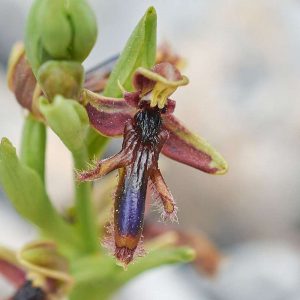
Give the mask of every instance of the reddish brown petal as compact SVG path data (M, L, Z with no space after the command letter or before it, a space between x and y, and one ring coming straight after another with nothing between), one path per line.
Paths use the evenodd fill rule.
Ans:
M172 115L163 115L164 127L168 130L170 135L162 150L163 154L177 161L193 167L202 171L212 174L222 174L226 173L228 167L226 162L221 155L210 146L204 139L190 131L183 125Z
M109 158L105 159L102 160L98 162L93 166L91 166L88 170L84 171L77 171L76 177L78 181L92 181L98 179L107 174L123 166L126 162L127 158L126 153L122 152L119 153Z
M136 90L143 94L145 94L152 90L156 82L146 77L141 73L137 71L134 75L133 78L132 82L133 86L135 89Z
M140 93L139 91L137 92L125 92L124 95L124 99L128 105L131 105L129 106L137 108L139 107L140 99Z
M84 90L82 93L81 98L86 107L87 112L92 126L103 135L108 136L120 136L123 134L125 123L133 116L136 111L137 110L130 106L122 99L111 98L105 97L87 90Z
M13 49L11 55L8 68L8 76L7 74L8 81L8 85L11 91L13 91L17 100L21 106L31 111L33 110L33 104L34 99L38 97L41 93L41 92L37 85L36 79L28 62L26 58L25 52L24 48L22 44L16 44Z
M173 197L163 178L163 177L159 169L154 169L151 175L151 182L152 180L154 190L161 201L163 205L163 211L161 212L161 216L163 220L169 219L176 222L177 220L177 208Z
M16 265L10 262L3 259L0 259L0 274L10 282L17 288L19 288L25 282L26 278L25 272L19 267Z

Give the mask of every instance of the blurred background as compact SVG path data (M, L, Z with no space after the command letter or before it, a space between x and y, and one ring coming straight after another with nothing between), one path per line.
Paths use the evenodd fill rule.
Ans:
M185 0L145 1L141 0L121 1L90 0L98 19L99 35L96 46L85 64L87 69L121 51L134 26L149 5L154 5L158 14L158 42L169 41L175 52L187 59L187 65L183 72L190 78L190 85L177 91L173 97L177 102L176 114L184 123L207 139L229 162L229 172L224 176L211 176L164 158L161 161L166 180L179 206L180 228L201 230L210 237L228 258L222 267L219 275L213 280L208 280L196 275L189 267L163 268L159 273L155 271L143 276L124 290L120 299L124 299L147 283L149 293L142 299L170 299L170 286L175 295L173 299L200 299L221 300L274 299L293 300L300 299L300 263L298 254L300 222L300 161L299 157L300 147L300 2L296 0L248 0ZM32 1L0 0L0 137L8 136L17 147L20 141L23 112L6 86L5 72L7 59L13 43L23 38L25 19ZM47 155L49 192L59 209L66 208L72 199L71 160L61 143L54 135L50 133L50 143ZM0 242L16 248L34 237L34 229L18 218L2 194L0 204ZM118 142L113 142L108 151L114 153L119 147ZM159 285L161 278L169 281L170 285Z

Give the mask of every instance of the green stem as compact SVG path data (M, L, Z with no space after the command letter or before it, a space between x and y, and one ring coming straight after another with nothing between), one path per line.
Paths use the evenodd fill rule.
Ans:
M82 237L84 240L86 248L86 251L90 253L99 251L100 247L98 241L97 235L98 235L96 223L96 218L92 206L92 186L90 182L79 183L75 182L75 196L76 214L79 227ZM73 154L74 164L76 170L80 170L85 168L88 161L88 153L85 148L83 150Z
M45 162L46 140L46 128L44 124L36 119L35 117L30 114L26 117L23 127L20 158L21 162L28 166L37 172L40 176L44 183L45 177Z

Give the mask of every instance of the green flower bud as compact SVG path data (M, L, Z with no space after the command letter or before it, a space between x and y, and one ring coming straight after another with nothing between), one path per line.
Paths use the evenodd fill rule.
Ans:
M94 45L97 35L97 28L95 16L93 12L85 0L36 0L31 9L27 22L25 43L26 53L35 74L40 66L45 62L49 60L69 60L81 62L87 57Z
M87 131L89 126L89 120L85 108L76 101L62 97L61 95L56 95L51 103L44 97L40 97L39 102L41 111L45 118L46 122L49 126L59 137L69 150L73 153L78 153L83 149Z
M37 76L40 86L45 94L50 101L57 95L61 95L66 98L77 99L79 95L82 88L84 74L84 70L81 64L76 62L68 61L48 61L41 66L38 71Z

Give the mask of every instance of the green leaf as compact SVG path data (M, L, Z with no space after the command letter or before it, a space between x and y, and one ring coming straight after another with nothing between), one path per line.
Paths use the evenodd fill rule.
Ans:
M156 50L156 38L157 16L154 7L150 7L140 21L132 33L113 70L110 76L106 87L103 94L106 96L115 97L119 97L123 95L118 85L118 81L128 90L132 89L131 81L134 71L139 67L151 68L155 64Z
M74 245L74 247L79 247L78 241L73 228L64 221L56 211L52 205L48 197L41 179L37 172L20 162L16 154L16 150L7 138L3 138L0 144L0 183L4 191L20 215L28 220L40 228L48 235L64 244L68 243Z
M124 271L122 267L116 265L113 258L105 256L92 256L86 257L75 262L72 267L72 274L75 279L76 283L69 298L72 300L79 300L85 298L90 300L105 299L110 299L113 293L117 291L122 286L135 277L144 272L163 265L190 262L195 258L195 251L187 247L173 248L169 248L159 249L152 251L144 257L138 260L133 264L129 265L127 271Z
M44 124L37 120L31 115L28 115L25 120L22 136L22 141L20 157L21 162L23 163L37 172L42 180L44 181L45 165L45 159L46 137L46 129Z
M127 272L123 272L117 275L116 279L121 285L128 281L140 274L146 271L163 265L167 265L181 263L186 263L194 260L196 255L194 250L188 247L175 247L173 248L160 248L156 250L152 251L144 257L138 260L133 264L129 265Z
M76 153L80 152L83 149L87 131L89 127L89 123L87 114L83 106L76 101L70 99L66 99L59 95L54 98L53 103L49 103L47 99L43 97L40 97L40 110L44 116L48 124L51 128L59 137L65 145L71 152Z
M137 25L128 40L111 74L103 94L110 97L119 97L123 95L119 87L118 82L120 82L127 90L132 90L132 86L131 82L133 74L138 67L143 67L150 68L154 65L156 56L156 39L157 17L154 7L150 7ZM89 157L97 156L99 152L103 151L109 139L107 137L103 137L98 134L91 128L88 133L87 138Z
M117 272L124 272L122 267L116 265L114 260L112 257L100 255L94 255L92 256L88 256L78 259L74 261L71 267L71 271L72 275L75 280L75 284L70 296L70 300L79 300L83 299L96 300L100 299L104 300L108 298L116 289L112 289L110 284L107 284L107 281L114 281L113 278Z

